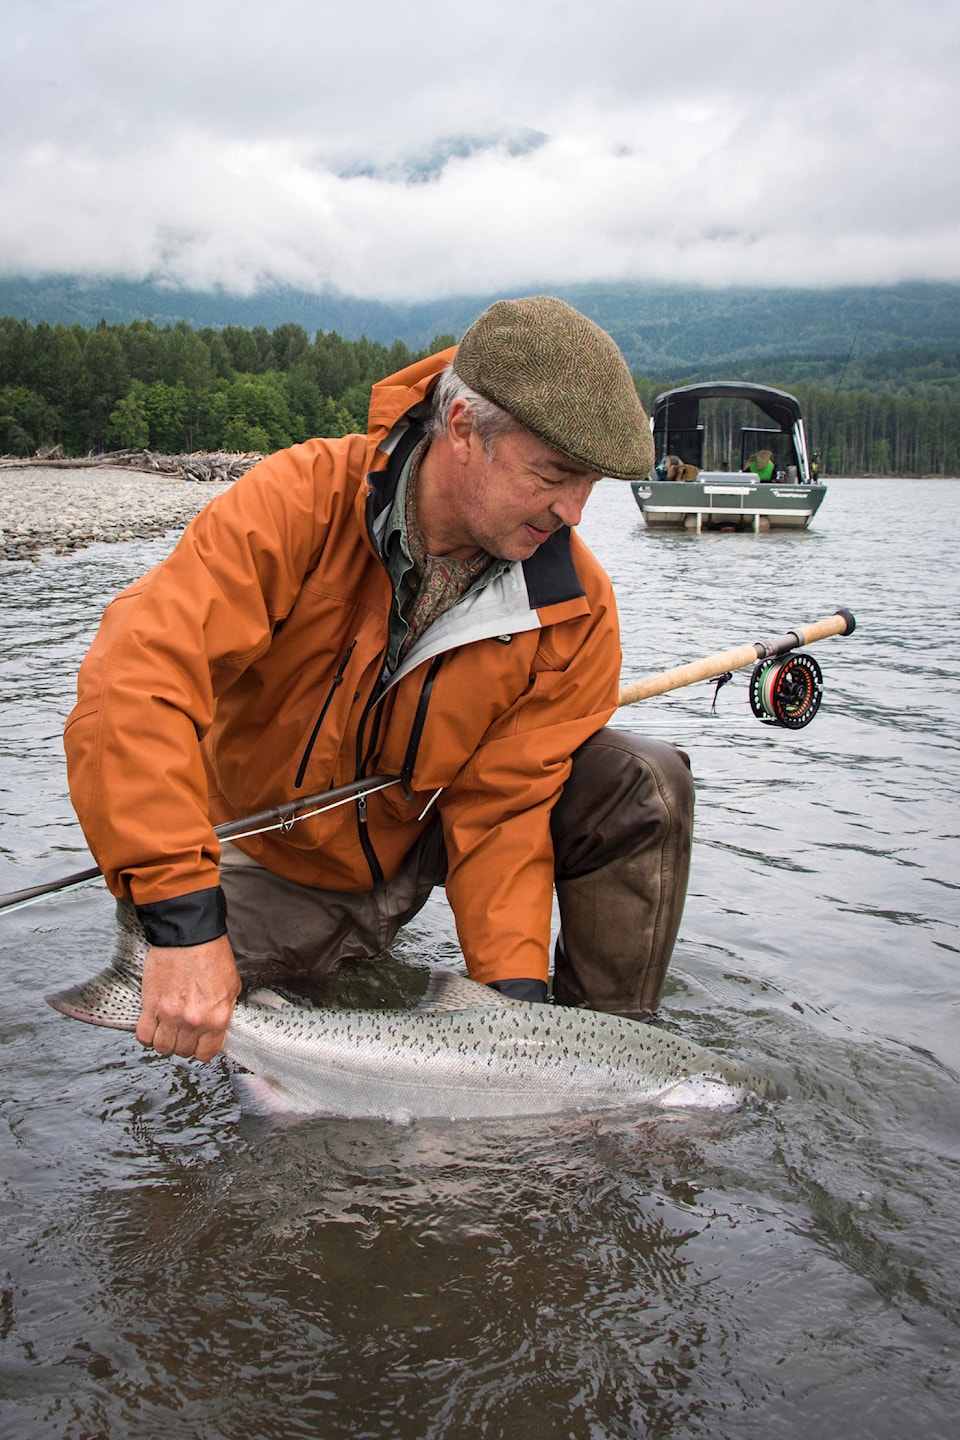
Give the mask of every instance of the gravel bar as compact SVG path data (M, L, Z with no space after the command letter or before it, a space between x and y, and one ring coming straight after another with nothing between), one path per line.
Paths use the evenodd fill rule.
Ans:
M36 464L0 464L0 561L38 560L44 553L67 554L95 542L113 543L151 537L181 528L218 493L229 487L230 482L211 481L200 483L175 476L109 466L47 466Z

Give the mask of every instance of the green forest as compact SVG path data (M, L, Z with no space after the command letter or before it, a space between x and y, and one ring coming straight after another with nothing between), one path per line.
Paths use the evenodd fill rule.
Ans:
M311 436L337 436L364 429L371 384L422 356L456 342L453 335L436 336L423 351L414 352L400 339L389 346L365 339L347 341L334 331L310 334L299 324L195 329L184 321L161 327L148 320L85 326L0 319L0 452L25 457L58 445L67 457L127 448L169 454L215 450L268 453ZM960 402L956 398L960 357L955 352L898 350L852 365L773 358L723 366L723 379L751 379L791 390L801 401L811 447L820 451L822 473L837 475L960 475ZM692 374L634 377L645 406L664 388L706 377ZM809 375L829 376L830 384L816 383Z

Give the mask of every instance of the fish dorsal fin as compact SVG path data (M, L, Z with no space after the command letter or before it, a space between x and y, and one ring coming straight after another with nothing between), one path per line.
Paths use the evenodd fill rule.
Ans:
M432 973L426 992L416 1008L418 1011L441 1012L450 1012L464 1009L508 1007L522 1002L513 1001L484 985L452 972L437 970Z

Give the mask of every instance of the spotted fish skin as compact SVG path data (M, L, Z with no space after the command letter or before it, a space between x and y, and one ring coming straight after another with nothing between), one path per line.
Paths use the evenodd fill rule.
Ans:
M772 1098L780 1092L770 1079L750 1073L734 1061L651 1026L594 1011L515 1001L456 974L434 971L424 1000L414 1009L399 1011L312 1009L238 1001L227 1032L224 1053L243 1069L233 1079L244 1112L264 1115L277 1113L405 1120L461 1120L531 1116L627 1108L732 1108L751 1097ZM132 907L121 905L117 952L112 963L94 979L46 998L55 1010L89 1023L127 1030L136 1028L140 1007L139 980L147 946Z

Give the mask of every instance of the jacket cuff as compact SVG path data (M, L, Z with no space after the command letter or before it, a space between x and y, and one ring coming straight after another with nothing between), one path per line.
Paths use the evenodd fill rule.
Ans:
M498 981L488 982L488 987L509 998L519 1000L537 1003L545 1003L548 998L548 990L547 983L540 980L528 978L512 978Z
M206 943L226 934L226 901L222 889L218 886L189 893L172 899L135 905L149 945L162 947L188 947Z

